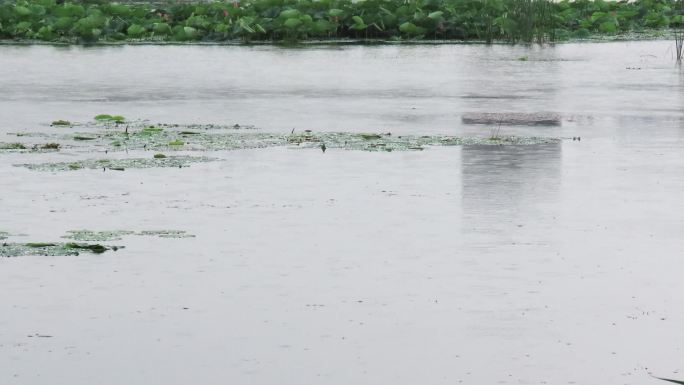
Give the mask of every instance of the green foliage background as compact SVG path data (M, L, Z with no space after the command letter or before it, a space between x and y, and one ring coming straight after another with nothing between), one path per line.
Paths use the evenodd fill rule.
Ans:
M607 35L684 25L684 0L639 0L632 2L621 1L585 0L551 2L543 0L274 0L226 1L166 4L134 3L126 4L94 0L84 1L31 0L0 1L0 38L74 42L142 40L153 41L196 41L261 40L265 41L344 38L383 39L446 39L523 42L558 40L601 34Z

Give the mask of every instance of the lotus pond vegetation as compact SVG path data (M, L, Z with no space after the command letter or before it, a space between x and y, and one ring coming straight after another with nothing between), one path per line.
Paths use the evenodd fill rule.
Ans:
M180 42L274 41L357 39L406 40L425 39L524 42L539 42L583 38L595 35L614 35L681 28L684 21L684 0L648 0L624 1L583 0L554 2L545 0L377 0L264 0L181 3L118 3L100 0L82 1L32 0L8 1L0 0L0 39L73 43L114 42L119 41ZM117 120L118 116L103 116L103 119Z

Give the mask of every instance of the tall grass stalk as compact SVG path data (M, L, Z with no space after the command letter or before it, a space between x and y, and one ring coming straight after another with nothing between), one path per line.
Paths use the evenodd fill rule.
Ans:
M675 50L676 58L677 62L681 63L683 58L684 50L683 52L684 46L684 29L679 28L681 29L674 29L675 46Z
M548 0L509 0L508 8L510 13L510 17L513 22L511 28L507 32L509 39L514 42L519 41L527 43L535 42L542 44L546 40L554 40L555 36L553 29L552 2Z

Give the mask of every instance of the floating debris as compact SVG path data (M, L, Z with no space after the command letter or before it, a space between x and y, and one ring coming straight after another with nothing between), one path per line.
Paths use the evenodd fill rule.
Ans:
M144 231L141 231L135 235L146 236L156 236L160 238L194 238L196 235L189 234L185 231L177 230L148 230Z
M88 136L76 135L77 136L73 136L73 140L80 141L88 141L98 139L97 137Z
M36 150L40 149L45 150L59 150L61 146L59 143L44 143L46 144L38 145L34 145L33 149Z
M187 167L194 163L207 162L215 160L214 158L205 157L183 156L171 156L164 158L138 158L116 159L92 159L70 162L44 163L16 164L14 166L27 168L36 171L67 171L85 169L107 169L121 171L125 169L138 169L164 167L180 168Z
M0 150L24 150L28 148L22 143L16 142L14 143L0 143Z
M126 230L104 231L78 230L67 231L67 235L61 237L63 238L70 239L80 241L97 241L95 242L110 241L121 240L123 236L135 234L135 232Z
M110 249L109 248L99 244L74 243L68 243L63 246L68 249L83 250L98 254L102 253ZM118 250L118 247L115 248Z
M366 140L370 140L381 139L382 137L381 135L375 134L360 134L361 138L365 139Z
M64 120L56 120L51 123L51 126L70 126L72 125L70 121Z
M0 246L0 257L40 256L71 256L80 255L81 252L100 254L106 251L111 250L115 251L123 247L121 246L105 246L100 244L78 243L2 243Z
M162 238L194 238L194 235L181 230L145 230L138 232L127 230L99 231L84 230L72 230L67 232L67 234L61 238L83 241L97 242L121 240L123 236L135 235L136 236L152 236Z
M27 335L27 337L31 338L35 337L40 338L51 338L54 336L50 335L43 334L37 333L32 334L34 335Z
M537 113L517 113L513 112L493 113L481 113L471 112L469 113L465 113L462 117L462 122L465 124L510 125L538 125L557 126L561 125L561 118L560 114L543 112Z
M37 242L39 243L28 243L24 244L28 247L33 248L38 248L56 246L56 244L52 243L43 243Z
M60 150L61 146L59 143L55 143L33 144L30 148L27 144L16 142L12 143L0 143L0 150L13 151L18 151L27 152L22 150L28 150L31 152L40 152Z

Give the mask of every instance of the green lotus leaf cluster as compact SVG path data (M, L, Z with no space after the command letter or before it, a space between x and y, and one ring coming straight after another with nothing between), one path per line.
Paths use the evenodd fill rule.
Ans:
M319 148L324 145L328 149L337 149L367 151L402 151L421 150L428 146L491 145L532 145L558 143L562 139L555 137L497 136L489 137L458 137L446 135L394 135L390 133L321 132L308 130L286 134L253 130L223 130L222 126L214 125L209 129L189 131L186 125L168 125L159 124L152 126L143 122L132 122L124 129L108 129L73 135L48 133L31 133L31 136L48 138L54 140L72 141L73 145L83 150L105 150L112 153L134 150L151 152L146 158L106 159L93 159L70 162L35 164L17 164L32 170L53 171L63 171L84 169L121 170L132 168L173 167L185 167L193 163L210 161L214 158L183 156L174 156L169 154L177 151L192 152L239 150L278 147L303 148Z
M683 0L644 0L622 1L586 0L410 0L267 0L154 3L119 3L102 0L63 1L51 0L0 0L0 39L23 39L59 42L135 41L206 42L233 41L268 41L347 38L358 39L446 39L525 42L587 37L591 35L610 35L648 30L658 30L684 24ZM120 122L119 116L100 115Z

